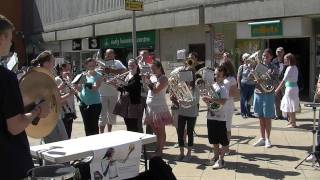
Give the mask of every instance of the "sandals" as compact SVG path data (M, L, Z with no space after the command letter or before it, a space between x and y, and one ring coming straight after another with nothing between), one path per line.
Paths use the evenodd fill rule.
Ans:
M290 124L286 126L289 128L297 128L297 125L293 124Z
M182 160L186 157L183 155L184 156L180 155L176 157L175 160L176 161L184 161Z
M189 155L185 156L182 160L184 162L189 162L191 159L191 155Z

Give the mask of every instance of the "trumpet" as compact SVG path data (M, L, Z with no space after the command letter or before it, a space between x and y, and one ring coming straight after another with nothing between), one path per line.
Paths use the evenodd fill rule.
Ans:
M127 85L127 82L125 80L126 76L128 75L130 71L128 71L126 72L121 74L107 80L106 83L107 84L113 85L119 87L119 86L123 86Z

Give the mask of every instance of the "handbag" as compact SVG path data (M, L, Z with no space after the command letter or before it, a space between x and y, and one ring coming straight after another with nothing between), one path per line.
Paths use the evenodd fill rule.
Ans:
M143 109L143 105L141 104L133 104L129 103L128 107L128 111L127 118L137 119L142 118Z
M118 99L115 105L115 107L113 111L113 114L118 115L124 118L127 116L128 112L128 108L130 99L128 94L121 94Z
M130 98L128 94L127 93L125 94L121 94L118 99L116 103L115 107L113 111L113 114L118 115L124 118L128 118L137 119L142 118L143 110L143 106L140 102L140 104L133 104L130 102Z

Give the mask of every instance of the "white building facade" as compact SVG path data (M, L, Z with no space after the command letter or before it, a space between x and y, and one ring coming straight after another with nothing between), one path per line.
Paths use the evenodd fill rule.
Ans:
M176 50L183 49L190 51L197 51L200 56L200 60L205 61L209 67L221 58L221 52L226 51L230 52L235 65L239 64L238 59L241 54L248 51L252 52L258 49L270 47L275 51L276 47L283 46L287 52L292 52L298 56L300 68L306 82L304 94L311 97L320 67L320 0L298 0L176 0L144 0L144 12L137 12L137 27L138 49L149 49L156 59L160 59L165 67L169 71L171 62L176 62ZM124 10L124 0L34 0L31 12L33 19L30 33L32 37L29 42L28 53L36 53L45 49L52 49L57 55L69 57L75 65L81 66L83 60L96 52L98 48L115 48L119 58L124 62L131 56L130 33L132 29L131 12ZM89 46L93 37L99 41L99 47Z

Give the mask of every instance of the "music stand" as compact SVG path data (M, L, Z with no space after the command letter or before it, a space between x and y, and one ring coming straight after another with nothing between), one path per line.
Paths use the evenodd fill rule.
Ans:
M302 163L306 161L306 159L312 155L314 155L316 157L316 161L313 161L312 163L312 167L314 167L316 162L318 162L319 166L320 165L320 161L315 155L315 147L316 131L316 113L317 107L320 107L320 103L308 103L303 105L305 105L305 107L312 107L313 111L313 127L312 132L313 136L312 143L312 152L307 155L294 169L297 169Z

